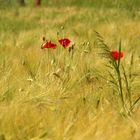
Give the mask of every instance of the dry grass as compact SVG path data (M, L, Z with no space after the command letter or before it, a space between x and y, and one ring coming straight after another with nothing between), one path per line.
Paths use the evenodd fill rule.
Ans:
M140 67L139 53L140 35L140 16L137 12L135 16L133 16L127 11L119 11L115 9L110 9L107 11L95 9L70 7L64 8L28 8L13 9L1 11L0 16L1 21L0 26L0 112L0 140L5 136L6 140L94 140L140 140L140 122L139 118L140 116L139 103L136 107L132 116L125 117L121 115L119 108L111 89L108 85L106 81L101 78L100 75L106 75L106 70L102 60L98 57L94 43L95 39L94 29L95 30L99 31L113 50L118 47L118 41L121 37L123 44L123 49L125 53L122 63L129 63L131 50L136 50L135 59L135 71L139 73ZM65 27L65 36L69 38L76 43L75 48L75 52L73 60L70 65L70 60L68 50L61 49L55 50L50 50L50 57L48 57L47 50L41 50L40 46L42 42L42 36L46 35L46 38L56 41L57 33L63 24ZM139 80L136 79L134 95L136 94L140 95ZM88 46L82 46L83 42L90 42L90 47L91 49L89 53L84 53L88 50ZM52 63L53 57L55 55L56 63Z

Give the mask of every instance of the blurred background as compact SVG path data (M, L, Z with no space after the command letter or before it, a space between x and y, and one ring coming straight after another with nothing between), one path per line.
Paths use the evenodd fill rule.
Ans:
M89 7L112 8L122 8L120 9L124 8L130 10L138 10L140 7L140 0L41 0L41 5L44 6L48 7L53 6L61 7L66 6L78 6ZM0 8L7 8L12 7L10 8L20 5L25 4L27 6L34 6L37 1L39 0L0 0Z

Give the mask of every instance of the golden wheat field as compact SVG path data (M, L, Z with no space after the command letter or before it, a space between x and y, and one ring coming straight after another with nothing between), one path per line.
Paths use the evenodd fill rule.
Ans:
M136 10L130 11L126 9L89 7L71 6L55 7L34 7L27 6L25 7L19 7L4 9L0 9L0 140L140 140L140 73L140 11ZM106 58L99 55L107 48L111 51L118 51L119 45L123 54L122 58L117 58L120 60L113 60L113 58ZM41 49L42 44L51 41L57 45L56 49L46 48ZM60 44L59 39L70 38L70 45L65 48ZM45 41L41 40L44 36Z

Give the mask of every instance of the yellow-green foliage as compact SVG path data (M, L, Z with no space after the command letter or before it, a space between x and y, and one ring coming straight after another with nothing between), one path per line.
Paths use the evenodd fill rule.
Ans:
M96 38L94 30L100 32L112 50L118 48L118 44L120 37L122 40L122 49L124 53L124 57L121 62L127 66L130 62L130 58L131 52L135 50L135 63L133 69L134 73L139 73L140 67L140 61L139 57L140 47L140 15L139 11L130 12L126 10L109 9L105 10L102 9L73 7L59 8L30 8L28 7L21 8L0 10L0 140L6 139L7 140L140 140L140 117L139 102L133 112L134 115L125 117L121 114L119 104L113 93L112 89L108 84L105 63L98 55L98 51L94 43ZM64 26L64 33L59 35L62 37L65 36L69 38L75 43L73 61L67 49L63 49L59 44L59 49L53 50L41 50L40 47L42 43L42 37L44 36L48 39L58 44L57 39L57 32L60 31L61 26ZM134 89L133 94L134 98L140 95L139 80L138 77L133 84Z

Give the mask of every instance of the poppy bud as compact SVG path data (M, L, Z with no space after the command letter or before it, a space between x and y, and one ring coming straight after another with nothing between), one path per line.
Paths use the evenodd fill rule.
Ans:
M59 36L59 32L57 32L57 36Z
M68 50L70 53L72 49L70 46Z
M42 40L45 41L46 40L44 36L43 36Z

